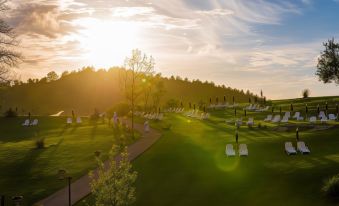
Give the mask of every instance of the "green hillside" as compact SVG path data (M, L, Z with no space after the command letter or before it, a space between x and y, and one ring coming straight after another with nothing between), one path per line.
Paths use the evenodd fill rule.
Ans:
M10 108L17 109L19 114L26 114L29 112L36 115L48 115L63 110L66 114L70 114L72 110L81 115L85 115L92 114L95 108L101 112L105 111L117 103L125 101L125 95L121 83L122 79L121 74L124 70L120 68L112 68L108 70L100 70L96 71L92 68L86 68L76 71L63 73L57 80L49 80L45 78L32 80L31 78L25 83L16 81L10 86L3 88L0 93L0 101L2 113ZM144 98L142 88L146 88L148 81L157 81L159 84L153 84L153 89L149 101L152 107L162 107L166 105L169 100L178 104L183 103L187 108L189 103L200 105L208 103L211 97L215 103L217 96L220 103L225 97L227 102L232 102L234 97L236 102L247 102L250 96L253 102L255 98L253 94L224 86L217 86L211 82L202 82L199 80L194 80L190 81L179 77L164 78L158 74L151 77L147 77L147 81L139 83L141 89L138 101L143 106ZM158 92L159 101L153 101L152 98L155 98L156 92Z

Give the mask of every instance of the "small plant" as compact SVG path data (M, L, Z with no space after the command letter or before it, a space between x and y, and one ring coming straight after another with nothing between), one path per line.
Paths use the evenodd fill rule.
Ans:
M332 177L325 181L324 185L322 189L326 196L337 199L338 197L339 199L339 175L336 175Z
M17 117L17 112L15 111L11 108L9 108L4 114L4 116L8 118Z
M40 138L35 141L36 149L43 149L45 146L45 139L44 138Z
M262 126L260 122L259 121L258 126L259 129L263 127Z
M302 92L303 99L304 98L308 98L310 94L310 90L308 89L304 89Z

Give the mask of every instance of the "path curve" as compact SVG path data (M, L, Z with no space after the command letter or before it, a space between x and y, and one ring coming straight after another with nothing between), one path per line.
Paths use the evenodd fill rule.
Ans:
M151 128L149 132L145 134L142 124L136 124L135 122L134 127L138 132L142 133L142 137L134 143L128 146L128 152L130 161L136 158L148 149L159 139L161 135L158 131ZM86 174L71 184L72 205L79 201L85 197L90 193L90 177ZM41 200L33 205L44 206L68 206L68 186L63 188L51 195ZM115 159L120 159L120 155L116 155Z

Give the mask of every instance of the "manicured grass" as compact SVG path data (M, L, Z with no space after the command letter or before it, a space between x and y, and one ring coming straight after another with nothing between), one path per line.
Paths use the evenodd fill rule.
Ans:
M339 123L327 123L334 127L327 130L317 130L301 127L302 124L310 125L306 122L301 123L294 121L288 124L275 124L260 122L267 128L258 128L258 120L263 120L268 113L248 113L254 117L256 126L251 129L243 125L239 130L239 142L247 144L249 151L249 157L225 157L225 145L229 143L235 144L235 128L233 124L226 124L224 119L233 119L233 109L223 110L213 111L210 120L202 121L175 114L168 114L163 122L152 122L153 126L163 131L163 136L154 146L133 162L134 168L139 174L136 184L137 192L137 199L134 205L139 206L164 206L210 205L333 205L334 203L322 195L321 188L324 180L338 173L339 163ZM306 142L312 153L308 155L287 156L284 151L284 142L291 141L296 147L295 134L296 126L300 126L300 139ZM162 129L165 124L171 124L171 130ZM300 109L305 105L301 104L295 107L295 111ZM288 106L288 100L278 102ZM91 196L86 199L87 203L93 201ZM283 127L289 128L288 130L276 131ZM238 117L244 115L239 110ZM308 103L313 103L311 98ZM77 205L84 205L82 202ZM315 126L323 125L319 123Z
M21 126L25 118L19 117L17 118L0 118L0 128L1 132L0 139L0 193L8 198L15 195L23 195L25 205L31 205L38 200L51 194L66 185L66 181L61 181L57 179L57 173L59 169L65 169L70 175L76 179L87 173L91 169L95 168L95 163L94 152L98 150L102 152L103 158L107 157L107 153L113 144L120 140L122 131L115 131L106 124L100 122L96 123L91 123L85 118L83 118L84 122L80 125L66 126L66 117L32 117L39 119L39 125L34 127L25 127ZM35 149L34 141L39 137L45 137L45 149ZM126 144L133 142L130 136L126 136Z

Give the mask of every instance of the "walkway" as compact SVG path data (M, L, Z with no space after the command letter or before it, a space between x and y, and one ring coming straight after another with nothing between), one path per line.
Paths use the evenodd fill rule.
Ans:
M132 144L128 146L129 160L133 160L143 153L149 148L160 138L161 134L157 131L151 128L148 133L144 133L143 124L134 124L136 130L143 134L139 140ZM74 204L79 201L90 193L90 184L89 186L90 180L88 173L71 184L72 204ZM68 186L51 195L36 203L36 205L47 206L68 206ZM117 156L116 159L121 157Z

